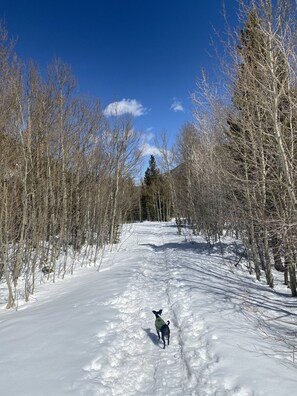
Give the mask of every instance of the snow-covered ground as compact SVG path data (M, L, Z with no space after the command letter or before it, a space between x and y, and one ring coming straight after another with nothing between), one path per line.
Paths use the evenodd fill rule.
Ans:
M108 395L217 396L231 395L244 396L258 395L281 396L295 395L297 391L297 365L294 361L294 346L296 346L297 302L280 283L273 291L263 283L258 282L241 268L235 269L234 264L238 259L233 253L235 244L229 239L210 249L202 238L188 239L178 235L173 224L157 223L143 223L129 226L120 244L111 252L106 253L99 273L94 267L80 269L62 281L40 284L36 293L28 304L20 305L18 311L0 311L0 393L4 396L47 396L80 395L87 396ZM171 321L171 344L164 351L154 331L154 316L151 311L163 308L163 319Z

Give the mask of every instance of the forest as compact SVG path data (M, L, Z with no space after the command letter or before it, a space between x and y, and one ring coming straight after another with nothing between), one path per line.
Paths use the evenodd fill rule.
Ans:
M85 260L78 265L95 265L103 251L119 241L122 223L142 221L168 221L174 217L179 234L184 227L190 227L194 235L203 235L211 247L226 233L242 240L250 272L258 279L264 276L269 287L274 287L273 270L281 271L293 297L297 295L296 277L297 201L297 180L295 146L297 142L297 93L296 2L288 0L253 0L239 2L238 26L231 29L226 16L226 32L217 39L216 47L219 82L212 82L204 70L192 91L193 119L180 127L180 132L173 147L169 147L166 133L159 134L160 157L151 156L148 167L140 183L138 181L141 168L141 132L134 129L132 117L126 116L105 117L99 100L88 100L79 94L71 68L60 60L54 60L44 74L33 61L26 64L15 53L15 45L2 23L0 35L0 281L7 286L7 308L15 307L21 279L26 300L34 293L38 273L42 273L53 281L73 272L76 265L76 253L83 251Z

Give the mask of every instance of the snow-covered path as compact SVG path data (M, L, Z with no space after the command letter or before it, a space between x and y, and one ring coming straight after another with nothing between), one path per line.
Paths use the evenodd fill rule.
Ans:
M98 334L99 348L99 353L91 363L85 367L86 374L82 379L82 390L87 379L95 382L98 394L127 395L132 394L155 395L187 395L190 388L196 389L197 381L192 381L190 368L184 354L183 342L177 315L174 310L174 304L175 297L170 285L174 281L175 272L170 269L170 258L163 247L164 243L163 230L159 224L152 236L149 226L148 232L139 237L138 243L134 248L139 252L136 256L142 259L135 262L130 262L129 266L133 273L123 294L107 300L104 304L115 308L118 313L118 321L112 321L103 332ZM164 312L166 319L170 317L173 335L170 348L163 350L154 329L154 317L151 310L165 307ZM187 299L183 292L183 302L187 304ZM176 230L172 230L176 235ZM192 387L189 382L193 382Z
M260 284L256 284L249 275L238 277L231 271L227 261L215 248L211 252L206 243L198 239L194 242L186 242L177 234L174 225L155 223L135 224L117 250L108 254L99 273L92 268L78 270L76 275L58 283L42 285L33 302L20 308L18 312L2 312L0 318L0 389L4 389L4 396L55 396L72 395L95 396L135 395L216 396L234 395L241 396L261 395L278 396L294 395L297 386L296 367L285 358L290 352L290 347L280 346L273 348L277 342L276 333L266 334L259 324L263 308L272 322L281 314L290 316L289 322L297 323L294 311L296 304L293 299L285 299L285 308L279 310L275 293ZM171 344L164 351L154 331L154 316L151 311L163 308L163 318L171 321ZM285 327L289 338L295 334L289 324Z

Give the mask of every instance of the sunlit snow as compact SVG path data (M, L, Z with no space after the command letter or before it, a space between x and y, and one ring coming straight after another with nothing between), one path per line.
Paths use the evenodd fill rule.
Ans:
M29 303L20 305L17 311L6 311L4 298L0 298L4 308L0 311L0 390L2 396L55 396L72 395L95 396L99 395L194 396L250 396L254 395L285 396L297 394L297 365L294 354L296 345L296 301L282 283L281 277L276 282L276 290L271 290L264 281L258 282L247 272L243 259L237 268L233 265L239 260L241 249L239 242L226 238L212 248L200 237L179 236L173 223L147 223L126 226L120 245L105 253L100 272L96 270L98 266L77 269L74 274L53 284L43 279ZM164 350L156 335L152 310L162 309L164 321L170 320L171 344Z

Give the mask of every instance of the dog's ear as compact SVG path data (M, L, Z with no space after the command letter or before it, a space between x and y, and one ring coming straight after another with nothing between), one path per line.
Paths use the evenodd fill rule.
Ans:
M158 313L160 316L162 313L162 309L160 309Z

